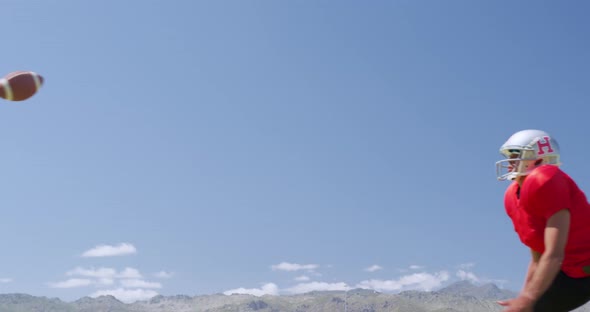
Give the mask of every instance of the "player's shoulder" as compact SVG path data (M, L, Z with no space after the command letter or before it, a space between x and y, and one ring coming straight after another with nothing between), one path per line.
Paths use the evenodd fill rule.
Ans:
M533 170L527 177L524 183L528 188L539 188L550 185L559 184L571 179L566 173L557 166L553 165L542 165Z
M544 181L552 179L559 178L567 177L567 174L556 165L543 165L536 168L531 172L527 178L527 180L531 179L532 180Z

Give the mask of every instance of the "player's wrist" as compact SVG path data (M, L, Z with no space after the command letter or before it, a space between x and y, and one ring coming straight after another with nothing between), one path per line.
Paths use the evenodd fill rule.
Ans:
M518 296L523 300L532 303L536 302L538 300L538 296L535 296L532 292L528 291L524 291Z

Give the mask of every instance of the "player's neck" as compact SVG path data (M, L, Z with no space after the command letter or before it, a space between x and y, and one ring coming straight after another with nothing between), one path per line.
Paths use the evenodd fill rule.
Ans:
M522 185L526 177L527 176L518 176L515 180L519 185L519 187L522 187Z

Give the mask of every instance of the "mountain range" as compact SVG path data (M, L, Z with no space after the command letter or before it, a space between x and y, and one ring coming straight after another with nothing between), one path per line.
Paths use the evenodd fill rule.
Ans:
M37 297L25 294L0 294L0 312L223 312L279 312L283 311L294 312L322 312L326 311L361 312L482 312L501 311L502 307L495 301L515 297L517 293L502 289L493 284L475 285L464 280L435 291L406 291L395 294L389 294L363 289L357 289L346 291L317 291L299 295L263 296L259 297L242 294L225 295L221 294L189 296L184 295L170 296L156 296L149 300L126 304L111 296L103 296L95 298L85 297L72 302L65 302L57 298ZM590 312L590 304L575 311L577 312Z

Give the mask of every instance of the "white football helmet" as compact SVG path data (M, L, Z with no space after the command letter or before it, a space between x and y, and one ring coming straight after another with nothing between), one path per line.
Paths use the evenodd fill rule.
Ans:
M500 152L506 159L496 162L496 171L498 180L513 180L520 176L528 175L533 169L543 164L560 165L560 150L557 141L546 132L539 130L524 130L514 133L500 148Z

